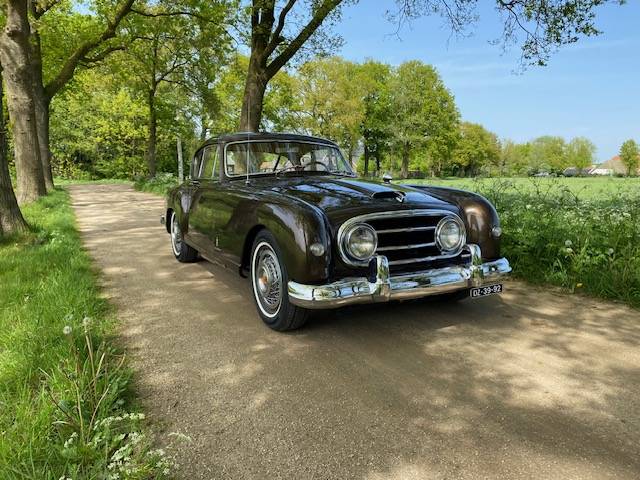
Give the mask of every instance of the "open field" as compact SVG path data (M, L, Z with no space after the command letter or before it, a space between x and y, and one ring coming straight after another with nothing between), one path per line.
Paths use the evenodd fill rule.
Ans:
M116 322L110 308L100 294L91 262L82 247L67 192L58 190L35 203L24 207L23 211L34 230L28 235L6 239L0 245L0 392L0 479L18 479L105 478L108 471L115 478L161 478L166 461L150 451L142 429L142 416L132 405L129 385L130 373L114 341Z
M512 263L515 275L534 283L548 283L560 286L572 291L580 291L606 298L623 300L636 307L640 307L640 178L608 178L577 178L409 180L405 183L423 184L429 183L479 192L492 201L500 214L503 228L503 252Z

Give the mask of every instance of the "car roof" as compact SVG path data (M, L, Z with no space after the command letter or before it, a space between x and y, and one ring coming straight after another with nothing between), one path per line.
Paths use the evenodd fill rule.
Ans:
M204 145L216 144L217 143L223 144L232 142L245 141L288 141L311 142L324 144L338 147L334 142L323 138L305 135L289 133L254 132L237 132L239 133L224 134L217 137L213 137L207 140Z

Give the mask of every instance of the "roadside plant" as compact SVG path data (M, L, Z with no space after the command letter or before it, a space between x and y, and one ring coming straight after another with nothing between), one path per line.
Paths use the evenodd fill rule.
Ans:
M124 399L130 378L130 372L124 365L125 357L103 341L95 346L92 331L92 318L85 316L74 328L72 315L67 315L62 333L68 342L69 351L56 375L44 372L45 382L44 388L57 413L53 426L59 441L53 444L61 447L61 456L66 459L66 477L73 478L104 478L111 480L124 479L164 478L171 473L171 463L162 450L151 449L151 439L144 433L143 424L145 417L143 413L123 411Z

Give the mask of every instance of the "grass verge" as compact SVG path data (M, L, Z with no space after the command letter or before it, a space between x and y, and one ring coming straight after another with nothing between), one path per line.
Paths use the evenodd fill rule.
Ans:
M0 401L0 479L78 479L82 478L127 479L161 478L168 474L168 462L160 451L153 451L144 430L144 415L135 408L129 384L130 374L121 351L115 345L115 318L106 301L101 298L89 257L82 247L67 193L60 189L22 210L32 227L32 234L3 240L0 246Z

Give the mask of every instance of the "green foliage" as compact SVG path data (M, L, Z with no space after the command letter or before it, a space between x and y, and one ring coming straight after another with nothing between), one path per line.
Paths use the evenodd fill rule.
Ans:
M146 115L143 102L122 86L106 73L95 70L88 70L78 75L74 83L65 91L54 99L52 105L51 124L53 167L56 175L65 178L105 177L110 178L132 178L146 173L144 158L146 132L145 127Z
M453 154L452 165L453 173L460 176L477 175L482 167L492 167L498 165L500 156L500 144L496 135L490 132L480 125L467 122L463 122L460 127L460 137L457 143Z
M575 137L567 146L567 162L569 166L578 168L579 169L586 169L594 163L594 159L596 148L594 144L589 139L582 137Z
M164 195L171 189L177 186L179 182L177 177L169 173L162 173L153 178L139 178L134 183L134 187L136 190Z
M105 478L106 471L123 479L164 478L168 464L161 454L151 451L142 423L143 415L132 410L129 385L130 375L121 352L114 347L114 318L104 299L100 295L89 257L82 248L67 193L58 190L36 203L24 207L25 216L35 229L29 236L5 240L0 249L0 370L0 479L16 479Z
M390 119L393 126L393 142L403 159L403 175L407 173L407 163L411 154L420 147L426 155L427 166L434 175L440 176L446 163L450 158L458 138L459 114L452 95L446 88L436 70L431 66L418 61L411 61L400 64L391 80L391 107L392 115Z
M636 179L596 178L569 179L495 179L436 182L440 184L477 191L494 203L500 215L503 231L502 253L512 264L515 276L536 283L547 283L563 287L570 291L587 293L605 298L622 300L640 308L640 182Z
M299 70L299 80L303 125L306 130L323 137L330 138L339 143L345 150L351 162L360 137L360 129L364 119L365 110L363 100L364 94L359 78L359 66L338 57L320 58L306 63Z
M639 148L637 144L634 140L627 140L622 144L620 151L620 158L623 163L628 169L628 174L631 175L635 173L640 165L640 152Z

